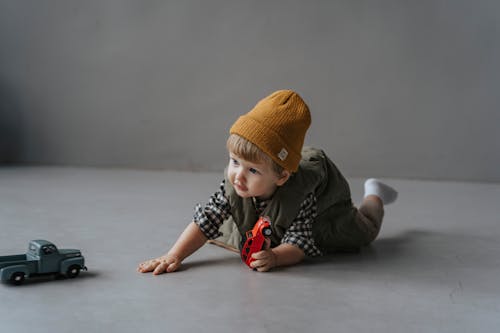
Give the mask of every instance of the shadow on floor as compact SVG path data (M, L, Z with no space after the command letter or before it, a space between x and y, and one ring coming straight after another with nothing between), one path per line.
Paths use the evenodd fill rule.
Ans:
M61 275L50 274L35 276L25 279L21 285L15 285L8 282L4 284L9 287L18 288L33 286L48 283L65 283L63 284L72 283L78 283L78 281L99 277L100 274L94 271L90 272L89 270L85 272L81 272L77 277L73 278L67 278Z
M429 274L437 275L441 272L452 274L467 270L487 270L492 267L500 267L500 246L495 237L466 234L448 233L438 231L416 230L409 230L395 236L378 239L369 246L364 248L358 253L328 255L317 259L313 258L307 260L303 263L305 274L315 276L314 270L324 273L331 271L337 274L343 270L354 271L371 275L382 274L394 274L410 279L414 277Z

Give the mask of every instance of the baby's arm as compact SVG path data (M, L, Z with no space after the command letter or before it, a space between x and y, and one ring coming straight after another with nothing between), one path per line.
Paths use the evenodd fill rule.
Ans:
M193 222L188 225L187 227L179 237L173 247L168 252L168 253L160 257L148 260L140 264L137 269L140 272L144 273L152 271L155 276L166 272L174 272L179 268L183 260L193 253L205 244L207 237L202 232L198 226Z
M261 272L268 271L274 267L283 266L287 266L296 264L300 262L304 259L305 255L303 250L296 246L289 244L283 243L276 247L271 249L270 248L253 254L253 258L256 259L251 263L251 267L256 269Z

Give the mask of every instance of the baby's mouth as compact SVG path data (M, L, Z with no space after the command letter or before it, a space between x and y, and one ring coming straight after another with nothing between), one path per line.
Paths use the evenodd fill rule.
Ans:
M236 182L235 180L234 185L238 190L243 191L247 191L247 188L239 182L237 180Z

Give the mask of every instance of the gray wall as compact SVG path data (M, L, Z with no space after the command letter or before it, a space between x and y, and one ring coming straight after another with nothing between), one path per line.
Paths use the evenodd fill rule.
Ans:
M348 176L368 176L489 181L500 181L500 97L500 1L400 1L301 1L236 1L232 0L184 1L48 1L0 0L0 153L2 162L200 170L219 170L226 162L225 141L228 128L236 118L273 90L285 88L296 89L311 106L313 122L306 142L324 148Z

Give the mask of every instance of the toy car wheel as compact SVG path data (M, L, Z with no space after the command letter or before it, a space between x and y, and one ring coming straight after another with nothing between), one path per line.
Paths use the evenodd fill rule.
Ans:
M262 232L264 236L271 236L272 232L271 228L269 227L265 227L267 228L263 228Z
M66 272L66 277L70 278L74 278L78 276L80 271L80 266L76 265L71 265Z
M16 285L20 285L24 282L25 278L25 274L22 272L17 272L13 273L10 279L11 282Z

